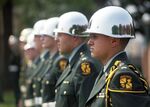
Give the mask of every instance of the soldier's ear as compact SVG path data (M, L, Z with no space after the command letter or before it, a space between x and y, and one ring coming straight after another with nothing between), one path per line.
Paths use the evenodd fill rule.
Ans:
M120 39L116 38L111 38L110 43L111 41L111 47L114 48L118 46L119 46L120 42Z

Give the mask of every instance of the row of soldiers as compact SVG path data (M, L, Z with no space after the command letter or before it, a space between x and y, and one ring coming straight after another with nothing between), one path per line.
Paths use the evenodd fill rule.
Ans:
M23 50L24 59L23 61L27 67L23 66L25 71L24 77L25 83L20 85L22 93L23 101L23 105L26 107L135 107L150 107L150 98L148 94L148 89L149 87L146 81L143 77L140 71L130 63L126 54L124 50L130 38L135 38L134 31L133 20L130 14L124 9L120 7L114 6L107 6L107 7L100 9L94 13L89 22L88 21L85 15L80 12L74 11L68 12L63 14L59 17L55 17L38 21L34 24L33 28L29 28L25 29L21 32L20 41L20 45ZM26 58L28 59L26 62Z
M42 102L52 101L54 100L55 90L54 88L57 80L64 69L67 65L68 63L68 59L62 55L59 54L53 31L58 23L58 17L54 17L46 20L41 20L35 23L35 24L32 30L32 28L28 28L24 29L21 33L20 40L21 44L20 45L24 51L23 51L28 63L27 67L23 66L25 71L25 76L23 73L21 77L25 77L24 79L22 78L21 83L21 90L23 94L24 102L24 106L27 107L34 106L38 105L37 106L42 104Z

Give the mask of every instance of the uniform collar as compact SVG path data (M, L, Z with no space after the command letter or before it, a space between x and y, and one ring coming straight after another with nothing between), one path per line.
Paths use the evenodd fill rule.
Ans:
M119 52L112 57L107 63L104 67L104 70L102 71L106 72L111 66L114 66L112 65L116 62L115 61L119 60L123 62L127 62L128 60L127 56L125 51L120 51L122 52Z
M75 61L79 59L80 55L81 52L86 51L87 51L87 47L86 43L83 43L81 44L74 49L70 55L69 60L70 65L72 65Z
M43 60L47 59L48 58L50 54L48 50L44 50L46 51L42 52L41 56L40 54L40 59Z
M58 52L57 50L56 52L52 53L52 51L49 57L50 59L54 57Z
M40 62L41 60L39 55L38 58L37 56L33 62L33 64L38 65Z
M71 62L71 61L75 55L78 51L85 43L83 43L81 44L75 48L73 49L72 53L71 53L69 58L69 62Z

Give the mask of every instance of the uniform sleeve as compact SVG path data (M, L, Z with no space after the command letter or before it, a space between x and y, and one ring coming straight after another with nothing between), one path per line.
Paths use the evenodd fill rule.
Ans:
M83 107L84 106L87 99L91 91L96 78L98 74L98 72L97 72L95 67L93 63L89 61L85 61L81 62L78 68L78 72L75 77L74 81L75 91L77 93L76 96L78 100L79 107Z
M110 99L108 99L108 103L114 107L150 107L150 98L147 93L147 89L146 82L143 78L136 74L136 73L126 66L124 66L120 68L113 77L110 83L110 85L108 89L108 96L110 96Z

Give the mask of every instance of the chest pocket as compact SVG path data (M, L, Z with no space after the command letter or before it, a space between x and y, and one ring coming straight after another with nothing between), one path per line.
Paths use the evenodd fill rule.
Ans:
M73 96L74 95L74 91L73 86L70 81L63 81L62 85L61 86L60 94L63 96Z

